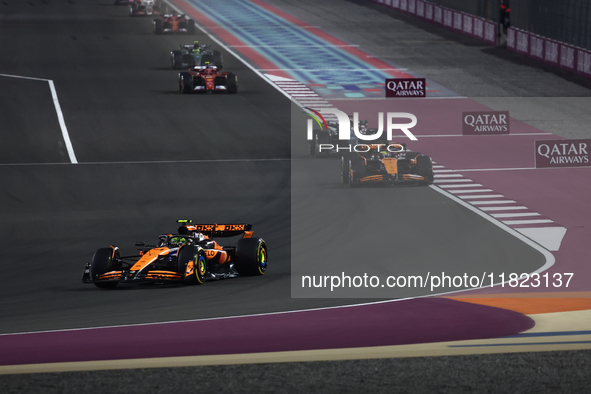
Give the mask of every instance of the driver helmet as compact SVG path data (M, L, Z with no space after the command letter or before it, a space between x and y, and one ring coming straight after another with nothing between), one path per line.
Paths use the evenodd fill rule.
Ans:
M187 243L187 239L185 237L179 236L174 236L176 237L171 237L169 241L169 246L172 247L177 247L186 243Z

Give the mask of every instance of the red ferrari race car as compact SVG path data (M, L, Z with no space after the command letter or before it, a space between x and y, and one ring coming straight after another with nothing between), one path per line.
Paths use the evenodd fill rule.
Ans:
M93 283L100 288L113 288L121 283L130 284L147 283L158 284L173 283L189 285L194 284L202 284L207 280L214 280L249 275L263 275L267 268L268 253L265 241L261 238L253 237L252 224L200 224L192 225L190 220L179 220L180 226L175 234L160 234L158 243L154 245L147 245L143 242L136 243L140 254L131 256L122 256L118 247L114 246L98 249L93 256L92 261L87 263L82 278L82 283ZM214 238L241 236L235 246L221 246Z
M153 32L158 35L166 33L180 33L195 34L196 28L194 20L188 18L183 14L165 14L160 17L153 20Z
M232 94L237 93L237 77L235 74L227 72L220 72L216 66L206 65L208 66L197 66L187 72L183 72L179 73L179 91L184 94L186 93L201 92L223 91Z

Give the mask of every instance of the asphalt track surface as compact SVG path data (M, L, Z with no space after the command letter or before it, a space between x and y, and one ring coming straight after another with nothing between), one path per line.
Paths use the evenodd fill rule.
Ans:
M289 102L230 56L224 56L226 68L239 74L239 95L182 96L176 93L176 73L168 68L166 53L186 39L153 36L146 19L127 17L124 8L112 6L109 2L50 2L4 3L3 23L1 73L54 80L80 165L70 165L45 82L2 77L2 93L25 105L25 110L16 106L2 107L2 127L8 143L1 145L2 213L2 237L3 243L1 329L3 333L10 332L211 317L221 314L251 313L329 305L349 301L289 299L290 190L289 185ZM79 283L82 266L96 248L116 241L124 248L137 240L144 240L174 226L174 218L188 216L201 221L250 221L272 247L273 259L277 262L264 278L245 278L208 284L202 288L125 289L106 292ZM198 162L223 159L228 162Z
M299 300L290 298L289 270L290 266L290 101L225 52L225 68L239 75L239 95L178 95L175 71L168 69L168 51L195 38L207 43L206 37L153 36L149 18L129 18L124 7L114 7L98 0L89 2L24 5L5 25L9 30L3 74L53 79L79 165L70 165L64 148L59 149L62 138L48 92L42 92L46 82L4 77L9 91L25 103L25 110L10 109L5 128L26 138L13 138L3 148L2 178L7 179L2 200L6 245L19 245L5 253L2 272L7 284L3 286L2 333L170 321L272 312L344 304L352 300L327 301L319 299ZM120 289L109 293L78 282L83 266L97 248L113 244L122 248L123 255L134 254L133 243L139 240L149 242L159 233L175 230L175 219L188 217L199 222L253 222L257 234L267 239L274 264L264 278L247 278L210 283L200 288ZM366 200L371 206L380 200L394 207L420 197L431 209L420 217L426 227L432 229L426 242L433 248L412 251L414 258L440 268L441 264L461 270L480 261L483 268L506 254L484 240L494 239L514 250L514 254L529 264L528 272L544 264L538 253L525 248L501 230L468 213L462 220L436 216L437 207L453 205L444 197L427 188L413 188L395 196L374 189ZM377 223L381 215L372 218L361 210L349 220L353 233L340 238L331 217L318 221L318 214L336 198L311 195L299 202L314 209L306 213L307 222L330 226L312 236L321 243L307 252L325 258L317 248L336 238L337 246L369 223ZM441 237L441 226L458 226L447 234L485 226L479 239L470 240L469 255L458 257L450 254L451 240ZM314 190L326 191L321 186L324 179L337 179L327 161L303 160L306 166L300 173L315 173ZM347 205L364 204L364 197L352 196L348 189L335 190ZM388 226L365 233L360 242L369 243L376 234L387 232ZM416 213L406 210L400 222L416 221ZM18 128L19 119L31 119L31 128ZM333 252L335 261L344 259L348 251ZM21 50L34 41L35 51ZM389 256L389 251L378 249L378 256ZM33 92L34 101L26 100L26 92ZM484 247L487 257L479 259L478 254ZM457 208L441 211L454 216ZM15 154L20 160L8 161ZM36 141L32 149L27 141ZM296 250L307 248L298 244Z

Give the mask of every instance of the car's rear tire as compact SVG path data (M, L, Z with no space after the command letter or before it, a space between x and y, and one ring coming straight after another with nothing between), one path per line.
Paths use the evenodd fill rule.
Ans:
M236 75L232 73L228 73L226 77L226 91L231 94L233 94L237 93L238 88L237 87L237 77Z
M137 4L135 3L133 3L129 5L129 16L135 16L137 12L138 8Z
M433 184L434 179L434 175L432 163L430 156L424 156L422 155L417 158L417 171L418 175L425 177L425 181L420 182L420 184L425 185L429 185Z
M192 77L190 73L186 72L181 72L183 73L179 73L179 92L186 94L192 93L193 89Z
M119 249L107 248L101 248L97 250L93 256L91 263L90 270L90 276L91 280L98 280L99 276L107 272L112 271L116 269L115 264L114 257L118 257ZM94 282L95 286L102 288L113 288L117 286L118 282Z
M182 283L186 285L198 285L202 284L206 281L207 267L207 259L204 250L200 247L192 245L185 246L180 249L177 259L177 268L178 272L183 274L183 278Z
M348 182L351 187L357 186L359 183L359 179L363 177L365 171L363 159L359 158L353 158L349 160L349 173Z
M173 69L177 69L181 68L182 60L182 55L180 51L179 51L173 50L175 51L171 51L171 68Z
M330 141L330 137L328 133L329 132L318 132L316 133L315 134L314 153L316 157L319 157L324 155L324 154L320 152L320 145L323 144L328 144Z
M316 137L317 131L313 129L312 140L308 140L309 146L309 155L311 156L315 156L316 141Z
M350 172L349 169L349 165L350 155L343 154L341 158L341 180L343 184L349 184L349 176Z
M157 35L159 35L163 33L163 24L161 19L154 19L153 22L153 33Z
M266 272L267 266L268 254L266 244L264 240L260 238L242 238L237 243L235 255L235 267L239 274L244 276L255 275L262 275Z

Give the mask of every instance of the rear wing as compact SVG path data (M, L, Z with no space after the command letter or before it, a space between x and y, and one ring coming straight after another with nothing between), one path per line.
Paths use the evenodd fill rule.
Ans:
M231 237L243 234L243 238L250 238L253 233L251 224L242 223L238 224L192 224L192 220L178 220L177 222L181 224L178 229L178 233L188 235L194 232L198 232L210 237Z

